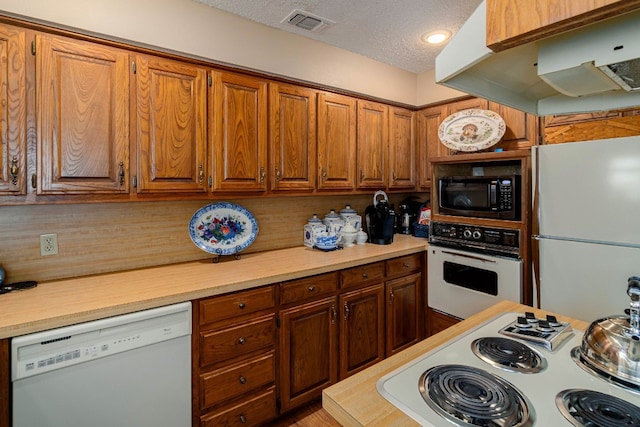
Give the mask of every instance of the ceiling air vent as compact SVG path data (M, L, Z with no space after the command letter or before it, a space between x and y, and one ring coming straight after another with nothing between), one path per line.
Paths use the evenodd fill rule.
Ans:
M285 18L281 22L309 31L315 32L319 32L336 23L332 21L299 9L295 9Z

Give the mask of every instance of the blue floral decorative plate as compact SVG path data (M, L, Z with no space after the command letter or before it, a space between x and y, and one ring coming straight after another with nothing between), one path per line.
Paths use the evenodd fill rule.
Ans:
M206 252L218 255L233 255L250 246L256 238L258 233L258 225L253 215L245 208L236 204L227 202L216 202L203 207L193 214L189 224L189 234L195 245Z

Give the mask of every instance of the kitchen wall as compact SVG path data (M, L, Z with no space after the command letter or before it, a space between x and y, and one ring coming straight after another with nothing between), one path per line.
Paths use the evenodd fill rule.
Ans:
M212 258L193 244L188 234L188 224L194 212L211 201L156 202L61 205L0 206L0 263L7 272L7 281L35 280L41 281L103 273ZM244 253L303 245L303 226L314 212L322 217L332 209L340 210L348 203L363 216L366 207L372 203L373 193L367 195L260 198L232 200L251 211L258 223L259 232L255 242ZM40 256L39 235L45 233L57 233L59 254L44 257ZM408 195L389 195L390 202L397 204ZM424 202L429 195L416 193Z
M0 13L22 16L36 21L74 28L115 39L122 39L139 44L233 65L308 82L312 82L413 106L417 106L461 96L461 92L435 85L433 72L417 75L332 46L249 21L191 0L93 0L89 1L67 0L32 0L26 1L0 0Z

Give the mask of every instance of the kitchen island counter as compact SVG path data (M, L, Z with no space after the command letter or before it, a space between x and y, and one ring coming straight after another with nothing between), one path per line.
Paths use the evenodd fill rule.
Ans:
M539 318L548 312L534 309L520 304L508 301L503 301L397 354L382 361L371 367L324 390L322 400L323 406L341 425L349 427L362 426L373 427L378 426L383 427L418 426L417 422L410 418L379 394L376 388L376 383L381 377L447 342L461 334L503 313L533 311ZM583 331L590 325L585 322L571 319L565 316L557 315L558 319L570 322L574 329ZM419 382L416 378L415 388Z
M200 261L85 277L80 277L41 283L35 288L0 295L0 339L175 303L253 288L279 282L352 267L369 263L425 251L427 247L427 239L404 235L395 235L393 244L385 245L364 244L329 252L315 250L304 246L242 255L237 261L233 256L222 257L218 263L213 263L211 258Z

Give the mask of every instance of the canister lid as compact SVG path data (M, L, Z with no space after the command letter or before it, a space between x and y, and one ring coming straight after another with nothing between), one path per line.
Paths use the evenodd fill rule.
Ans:
M351 208L352 207L348 204L346 204L345 208L340 211L341 216L342 215L349 214L356 214L357 212L355 209Z

